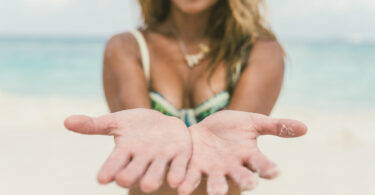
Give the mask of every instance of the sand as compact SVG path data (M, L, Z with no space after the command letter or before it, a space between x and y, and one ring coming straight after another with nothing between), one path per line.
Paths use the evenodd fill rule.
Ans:
M85 114L96 116L107 112L106 106L103 99L89 99L50 97L25 97L0 92L0 195L10 195L33 194L43 195L76 194L107 195L126 194L127 191L112 184L105 187L96 183L96 173L107 156L111 152L113 145L112 137L78 135L63 129L63 119L70 114ZM272 181L262 180L256 190L243 194L266 195L272 194L299 195L315 195L319 194L342 195L362 194L366 195L375 194L375 130L375 109L349 110L338 111L325 108L310 109L277 105L273 117L289 117L304 121L309 126L309 132L305 137L298 139L284 139L268 136L259 139L261 149L279 165L282 173L278 178Z

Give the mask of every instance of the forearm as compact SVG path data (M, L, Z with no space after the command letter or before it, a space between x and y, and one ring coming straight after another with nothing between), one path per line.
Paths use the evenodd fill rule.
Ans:
M129 93L123 92L116 92L118 93L105 91L106 99L109 110L113 113L114 112L130 109L140 108L151 109L151 104L147 95L148 94L143 94L135 95L128 92Z

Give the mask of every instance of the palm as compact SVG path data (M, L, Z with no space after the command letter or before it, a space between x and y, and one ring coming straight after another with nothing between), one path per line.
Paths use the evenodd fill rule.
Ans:
M257 183L257 178L252 172L258 172L260 177L269 179L277 176L278 172L274 163L268 160L261 152L257 146L256 138L260 135L271 134L283 137L295 137L303 135L306 131L306 127L301 122L285 119L272 119L262 115L236 111L221 111L208 117L200 123L191 127L190 130L193 142L194 151L189 165L189 169L186 177L179 189L180 194L190 194L201 180L201 174L208 174L207 189L209 194L226 194L228 187L225 177L228 176L243 190L248 190L254 188Z
M68 129L85 134L95 134L112 135L115 139L115 148L100 171L98 177L99 183L108 183L114 180L120 185L124 187L130 187L139 181L143 191L150 192L157 190L162 185L164 174L168 164L171 163L168 176L168 180L171 186L175 187L182 181L185 174L185 169L191 154L192 147L190 135L186 126L182 121L174 117L166 116L156 111L145 109L135 109L115 113L96 118L92 118L84 116L74 116L67 119L65 124Z

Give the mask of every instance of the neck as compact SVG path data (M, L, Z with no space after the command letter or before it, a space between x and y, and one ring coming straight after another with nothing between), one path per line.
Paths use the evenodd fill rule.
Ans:
M176 6L172 5L169 19L175 29L179 34L180 38L188 42L193 42L202 40L205 36L208 23L211 11L212 10L207 10L203 12L196 14L187 14L183 12L179 9Z

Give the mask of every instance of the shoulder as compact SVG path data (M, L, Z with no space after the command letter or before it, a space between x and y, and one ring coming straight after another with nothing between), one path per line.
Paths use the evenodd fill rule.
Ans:
M284 55L285 57L284 51L280 43L276 40L258 40L254 45L248 58L247 65L244 69L243 74L249 77L253 77L255 75L261 75L265 78L282 78L284 74L285 67L284 62Z
M251 53L249 57L248 62L250 65L256 65L258 64L264 66L272 66L273 68L277 68L275 66L282 68L284 67L284 58L285 54L283 49L280 43L276 40L273 40L261 39L257 41L256 41L252 49Z
M139 55L138 49L139 50L137 42L134 36L129 32L125 32L123 33L117 34L112 36L106 43L105 49L104 52L104 58L105 64L114 64L111 62L115 62L122 61L128 59L137 59Z

